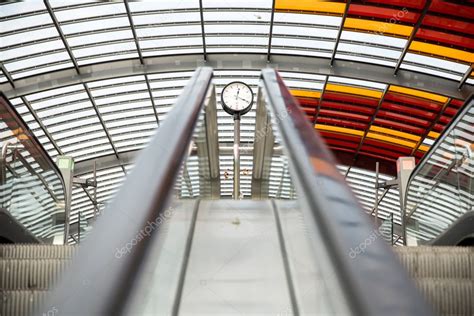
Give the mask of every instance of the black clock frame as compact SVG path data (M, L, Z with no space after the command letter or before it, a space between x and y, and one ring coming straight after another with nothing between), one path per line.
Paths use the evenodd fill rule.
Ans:
M222 89L221 98L221 104L224 111L231 115L236 119L238 119L243 115L249 112L251 109L253 105L254 99L254 94L252 88L247 84L241 81L234 81L229 83ZM223 93L228 86L232 84L236 84L237 83L242 84L248 87L251 92L252 98L249 104L245 109L238 111L236 111L228 107L225 102L223 98Z

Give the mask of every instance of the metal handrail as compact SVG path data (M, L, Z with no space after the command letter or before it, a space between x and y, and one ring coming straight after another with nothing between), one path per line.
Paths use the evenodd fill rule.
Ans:
M327 254L336 273L339 286L350 311L355 315L432 315L430 310L389 247L376 233L374 227L337 169L335 160L323 141L315 131L277 73L274 69L264 69L262 73L262 82L269 101L269 106L279 130L288 157L293 177L297 186L302 207L315 247L323 242ZM363 250L351 257L351 250L362 249L361 245L365 245ZM365 243L368 239L370 244ZM373 234L376 238L372 239Z
M40 312L40 314L49 311L54 305L63 315L120 315L123 311L127 301L133 290L133 285L149 252L152 241L160 232L160 227L154 227L153 231L147 235L142 234L144 229L164 214L182 163L189 149L189 145L200 113L211 85L212 69L207 67L197 69L153 139L137 160L135 166L113 201L98 219L87 240L83 242L69 270L65 271L64 277ZM129 243L133 245L128 252L118 258L116 253Z

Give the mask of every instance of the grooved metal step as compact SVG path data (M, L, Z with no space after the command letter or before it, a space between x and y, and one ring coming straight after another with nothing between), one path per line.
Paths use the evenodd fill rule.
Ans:
M417 247L399 247L393 248L399 257L401 262L415 281L418 287L428 302L430 302L437 313L441 315L474 315L474 247L451 247L443 246L439 247L423 246Z
M69 262L68 260L48 259L0 259L0 289L5 290L28 290L30 289L45 290L52 288L59 279L61 273Z
M77 248L76 246L53 245L23 244L0 244L0 258L21 259L71 259L73 256Z
M41 304L45 301L46 296L48 295L49 291L43 290L0 290L0 315L11 316L24 316L31 315L40 308ZM55 308L51 307L50 311L44 311L44 315L59 315L57 310L55 314Z
M441 315L474 315L474 283L472 280L452 279L417 279L416 282L418 287L429 302L431 302L435 310Z
M465 279L474 280L474 248L470 247L396 247L394 249L397 253L402 263L413 278L438 278Z

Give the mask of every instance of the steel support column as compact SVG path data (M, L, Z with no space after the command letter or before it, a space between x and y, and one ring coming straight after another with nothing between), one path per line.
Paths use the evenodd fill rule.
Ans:
M414 27L413 28L409 38L398 60L394 70L394 74L397 75L398 72L406 54L408 52L409 48L419 29L425 16L427 13L431 4L432 0L426 0L425 3L424 7Z
M59 35L72 62L77 73L77 74L81 74L80 68L74 56L70 47L62 30L51 6L49 2L49 0L44 0L44 3L49 14L57 31L58 31Z
M330 62L330 65L333 66L334 61L340 39L342 33L349 9L350 3L351 5L351 0L347 0L347 4L346 4L340 27L336 38L335 45L334 49L333 50Z
M207 61L203 61L202 54L194 54L178 56L170 56L148 57L146 65L141 65L139 58L80 66L81 74L77 74L74 69L67 69L54 71L43 74L15 80L15 89L12 88L10 83L0 84L0 90L9 98L13 98L65 86L126 76L185 71L191 71L205 64L217 70L259 70L269 67L288 72L325 75L343 77L354 79L366 80L417 89L458 99L465 99L474 93L474 87L470 85L465 85L458 91L458 82L435 76L402 69L398 72L398 76L393 76L393 69L388 67L360 62L340 60L331 67L328 62L328 58L317 57L295 56L272 54L272 59L269 64L266 59L266 54L227 54L212 54L207 56Z

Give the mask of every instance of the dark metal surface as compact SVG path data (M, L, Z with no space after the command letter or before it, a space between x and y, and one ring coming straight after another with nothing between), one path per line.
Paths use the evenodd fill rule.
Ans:
M75 57L74 56L71 48L68 43L64 34L54 13L54 11L49 2L49 0L45 0L43 1L48 12L59 35L61 40L62 41L66 51L68 54L74 66L74 68L77 73L77 74L81 74L80 68Z
M11 243L19 243L38 244L42 243L40 239L36 238L31 232L18 221L4 208L0 208L0 244Z
M458 82L430 75L402 69L398 72L397 76L393 76L393 68L358 62L340 60L336 59L332 68L328 62L328 58L309 57L272 54L270 63L266 62L266 54L208 54L206 62L201 54L152 57L146 57L146 65L141 65L139 58L80 66L81 75L72 69L60 70L15 80L16 89L12 88L9 83L0 84L0 90L10 98L16 97L69 85L125 76L185 71L192 71L200 66L209 66L217 70L250 70L254 69L258 70L270 67L283 71L339 76L355 79L367 80L412 88L460 99L464 99L474 92L474 85L465 85L458 91Z
M128 0L124 0L124 4L126 9L127 15L130 25L134 40L141 64L144 64L144 59L141 50L138 37L136 31L133 20L130 8L128 2Z
M272 3L272 7L270 23L269 38L267 54L267 62L271 62L271 49L273 33L274 20L275 8L275 4L276 0L273 0Z
M201 24L202 41L203 45L203 56L204 60L207 60L207 54L206 43L205 28L204 24L205 24L204 20L203 7L202 0L199 0L199 8Z
M468 238L474 239L474 211L471 211L464 214L451 225L446 231L436 238L429 243L430 245L437 246L456 246L460 244L464 240Z
M312 239L323 238L327 253L337 274L337 278L345 295L345 299L354 315L431 315L431 312L391 250L377 234L377 230L371 223L337 169L334 158L300 109L298 103L292 96L275 70L266 69L262 71L263 84L268 95L270 106L273 113L288 113L288 118L278 121L279 130L290 160L295 182L300 193L304 215L308 223L319 235L314 235Z
M338 32L335 42L335 44L330 61L330 62L331 67L334 63L335 57L340 40L341 35L344 28L345 21L347 17L349 9L350 3L351 5L351 0L347 0L347 2L345 8L344 13L342 17L340 26Z
M165 122L161 125L160 130L137 161L135 169L130 174L115 199L98 219L94 228L79 250L77 258L39 313L45 313L54 305L63 315L121 315L123 309L151 243L151 236L159 234L161 227L155 227L148 235L143 235L144 229L166 213L165 209L182 161L186 155L194 128L211 83L212 69L199 67L183 91ZM133 245L125 249L128 244Z

